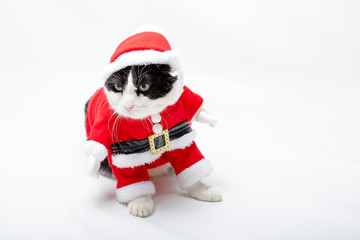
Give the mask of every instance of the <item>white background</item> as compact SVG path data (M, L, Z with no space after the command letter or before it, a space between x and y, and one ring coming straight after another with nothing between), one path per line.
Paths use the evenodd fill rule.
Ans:
M0 4L0 129L1 163L0 186L0 239L269 239L360 239L360 115L359 111L360 95L360 32L360 4L356 1L186 1L30 1L2 0ZM168 34L171 45L181 53L187 85L204 97L207 105L220 122L215 129L198 124L193 125L198 131L197 143L215 167L215 171L206 181L222 189L224 201L220 203L206 203L190 199L175 186L157 181L156 210L150 218L142 219L128 215L126 207L116 202L113 195L115 183L106 179L94 180L86 175L86 162L82 155L81 145L85 140L83 107L85 102L102 83L99 76L118 44L144 22L150 22L163 28Z

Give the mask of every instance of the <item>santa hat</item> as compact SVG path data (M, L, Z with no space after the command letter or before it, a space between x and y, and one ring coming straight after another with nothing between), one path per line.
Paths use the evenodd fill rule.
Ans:
M162 30L155 26L150 24L145 24L139 28L135 34L122 41L113 54L110 60L110 64L105 69L102 77L105 82L111 75L119 70L131 65L165 64L170 65L172 70L170 74L178 76L178 81L182 82L182 73L178 53L172 49Z

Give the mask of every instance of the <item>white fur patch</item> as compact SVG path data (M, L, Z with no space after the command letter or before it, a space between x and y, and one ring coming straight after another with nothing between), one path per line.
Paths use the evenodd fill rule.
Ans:
M213 166L211 165L210 161L206 159L202 159L188 168L187 168L181 172L177 175L177 180L181 189L187 189L192 186L199 181L204 178L211 174L213 170Z
M155 194L155 189L154 184L150 181L144 181L125 186L116 190L116 197L119 202L125 203L130 201L141 196L147 195L151 195Z
M150 196L148 195L144 196L142 196L135 199L129 202L128 205L129 214L140 217L146 217L150 215L153 211L154 207L154 203Z
M193 198L203 201L213 202L217 202L222 200L222 195L218 189L212 186L208 186L201 182L198 182L192 186L188 189L189 195Z
M193 131L185 135L180 138L170 141L170 147L162 152L159 152L155 154L151 154L151 152L149 151L141 153L127 154L122 154L112 155L112 164L120 168L127 168L131 167L131 168L153 162L160 157L163 153L167 151L171 151L177 149L183 149L191 145L193 142L196 136L196 132L194 129Z

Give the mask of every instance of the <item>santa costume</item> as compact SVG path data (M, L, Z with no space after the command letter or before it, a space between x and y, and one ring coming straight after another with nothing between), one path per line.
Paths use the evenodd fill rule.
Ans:
M141 31L120 43L111 58L110 63L106 69L103 77L104 81L117 71L131 65L168 64L178 74L176 98L161 112L154 114L143 119L131 119L117 114L110 106L103 87L99 89L90 99L86 112L86 127L88 151L99 159L104 159L108 156L108 162L117 181L116 199L121 202L127 202L143 195L152 195L156 192L154 186L149 177L148 170L153 169L165 164L170 163L174 169L179 185L183 189L187 189L197 182L211 173L213 169L210 163L199 150L194 141L196 133L191 127L191 122L203 103L203 98L194 93L190 89L183 85L182 73L178 55L171 47L164 35L156 31Z

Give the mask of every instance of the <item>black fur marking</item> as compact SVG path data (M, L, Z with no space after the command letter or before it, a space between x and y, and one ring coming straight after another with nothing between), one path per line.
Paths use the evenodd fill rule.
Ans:
M174 82L177 80L177 76L173 76L170 74L171 68L168 64L150 64L148 65L143 65L129 66L116 72L107 79L105 86L109 91L118 92L115 88L115 84L119 84L124 90L126 88L127 82L128 77L131 71L134 86L137 88L136 92L138 96L141 94L151 99L156 99L161 98L168 94L172 90ZM150 86L149 90L145 92L139 91L139 86L143 84L149 84Z
M123 69L121 69L113 74L107 79L105 83L105 87L110 91L116 92L120 92L115 88L115 84L119 84L124 90L127 84L128 78L129 73L130 73L131 68L130 66Z
M171 68L169 65L163 64L151 64L149 65L133 66L131 70L132 71L133 81L134 86L137 87L137 91L136 91L138 95L142 94L150 99L157 99L163 97L171 91L173 87L173 83L177 80L177 76L174 77L170 74ZM139 91L139 86L143 84L149 84L150 86L149 90L145 92Z

